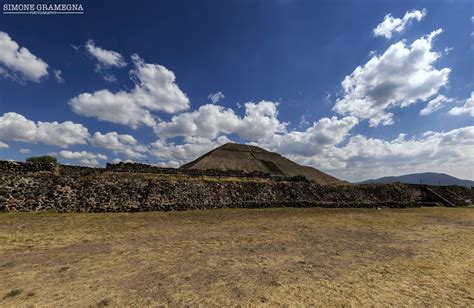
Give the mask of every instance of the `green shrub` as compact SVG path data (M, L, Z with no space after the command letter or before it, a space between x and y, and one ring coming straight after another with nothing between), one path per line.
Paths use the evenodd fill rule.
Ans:
M27 162L40 163L51 163L56 165L57 163L57 159L54 157L47 155L43 156L38 156L30 157L26 159Z

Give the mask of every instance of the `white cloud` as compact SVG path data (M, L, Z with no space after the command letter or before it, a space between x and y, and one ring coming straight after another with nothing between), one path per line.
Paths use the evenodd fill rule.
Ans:
M355 116L361 119L369 119L370 126L389 125L393 123L393 114L385 111L396 106L405 107L420 101L424 101L438 93L440 88L447 85L450 69L446 68L438 70L432 64L440 57L439 53L431 51L433 38L442 32L441 28L430 34L414 41L409 47L403 41L393 44L380 56L373 56L365 65L357 67L342 83L343 97L338 99L332 110L343 115L347 114Z
M228 109L222 106L212 104L202 105L199 109L172 117L171 122L161 122L156 125L155 131L159 137L165 139L178 136L193 137L201 137L209 139L213 139L222 134L230 134L235 133L245 140L255 141L278 132L284 132L286 129L286 123L280 123L277 117L277 104L269 101L262 101L257 103L249 102L245 104L246 112L244 117L238 117L232 109Z
M455 107L450 110L449 109L449 114L454 115L468 114L472 117L474 117L474 92L471 92L471 94L470 98L466 99L466 100L463 106L459 107Z
M179 88L175 82L176 78L173 72L161 65L145 63L137 54L131 56L136 69L130 71L130 75L137 85L133 92L140 104L143 107L153 111L163 111L169 113L174 113L185 110L189 108L189 99Z
M302 163L320 168L342 178L350 180L361 180L369 178L376 178L388 175L398 175L419 172L444 172L464 178L474 178L474 159L472 155L474 151L474 126L455 129L448 132L427 132L417 137L410 139L406 139L406 135L402 134L397 138L390 141L358 135L350 138L348 143L342 147L332 147L313 157L289 156Z
M266 148L276 151L281 154L298 155L307 157L316 155L321 152L342 142L346 137L351 129L359 123L356 117L349 116L338 120L337 117L327 118L323 118L304 131L292 131L288 133L271 135L267 138L259 141L258 144Z
M442 108L443 108L446 103L449 103L455 101L451 98L447 98L446 96L442 95L438 95L437 97L429 101L425 108L424 108L420 111L420 115L427 115L432 113Z
M422 18L426 16L426 10L425 9L421 10L417 10L407 11L402 19L398 18L394 18L391 14L387 14L382 22L376 26L377 27L373 30L374 36L383 36L388 39L390 39L394 33L398 32L398 33L402 32L405 28L412 20L421 21Z
M102 154L98 154L90 152L84 151L77 152L66 150L61 150L58 155L63 158L74 160L90 159L94 159L107 160L107 156Z
M56 79L58 83L63 83L64 81L64 79L62 77L62 71L60 70L54 70L53 72L54 76Z
M132 59L136 69L130 71L130 75L135 84L134 89L129 92L125 91L121 91L114 93L106 89L90 93L84 93L70 100L69 103L75 113L90 117L95 117L99 119L129 126L135 128L141 125L146 125L152 127L155 125L155 119L150 111L163 111L169 113L174 113L185 110L189 108L189 99L179 88L175 82L175 74L163 66L155 64L147 64L137 55L133 55Z
M154 156L163 161L164 162L158 163L163 166L175 166L192 161L200 156L213 149L231 141L225 136L221 136L213 140L207 138L199 137L186 137L183 144L168 143L162 139L150 144L151 152Z
M110 132L105 134L99 133L101 132L96 132L91 138L91 143L95 146L115 150L121 150L125 145L130 146L135 146L138 142L133 136L129 135L121 135L116 132Z
M117 164L121 162L130 163L135 163L135 161L129 159L125 160L123 160L119 158L114 158L112 161L113 164Z
M92 167L96 167L99 166L100 163L99 162L97 159L82 159L79 161L81 165Z
M219 92L209 94L208 96L208 100L209 98L213 104L214 104L218 103L221 99L225 98L224 94L221 91L217 91Z
M236 130L240 120L232 109L227 109L221 106L210 104L200 106L197 110L175 116L173 116L170 122L161 122L157 124L155 131L158 136L163 139L179 136L195 136L213 139L222 132L228 134Z
M39 82L42 77L48 75L48 64L30 52L27 48L19 46L17 42L13 41L11 37L6 33L0 31L0 75L14 79L27 80L35 82Z
M7 140L29 142L35 142L36 140L37 129L36 124L32 121L27 119L22 115L13 112L9 112L4 114L0 118L0 140Z
M100 165L99 160L106 160L108 159L106 155L84 151L76 152L65 150L58 152L59 156L66 159L74 160L78 160L80 164L85 166L96 167Z
M352 128L357 125L358 121L356 117L349 116L339 119L335 117L321 119L304 131L295 131L278 133L255 142L251 143L282 154L302 164L312 166L344 179L351 180L360 180L388 175L399 175L405 173L433 171L434 172L444 172L464 178L474 178L474 159L472 155L474 151L474 126L461 128L446 132L433 132L429 131L409 139L404 133L392 140L386 140L358 135L352 137L346 142ZM163 166L174 166L188 162L196 158L212 149L230 141L224 134L214 139L196 136L185 137L182 144L169 143L161 138L149 146L152 154L160 160L159 164Z
M5 149L9 148L9 145L5 143L0 141L0 149Z
M81 124L77 124L70 121L59 123L55 121L53 122L43 122L39 121L37 125L37 141L43 143L50 145L56 145L63 148L67 148L71 145L78 144L86 144L89 136L88 129Z
M352 129L360 122L356 116L322 118L304 131L292 131L273 129L272 133L257 138L251 143L282 154L305 165L310 165L344 179L357 180L393 174L398 175L406 173L430 171L447 173L466 178L473 178L474 164L472 156L474 149L474 127L465 127L446 132L427 132L409 139L404 133L392 140L386 140L358 135L348 138ZM174 166L188 162L217 147L231 140L225 135L238 134L245 117L238 117L233 110L210 104L203 106L197 110L176 116L169 122L163 122L158 127L160 139L149 145L150 152L160 160L159 165L166 166ZM185 137L181 143L167 142L166 138L176 136ZM252 103L247 109L247 115L254 112L258 104ZM283 124L277 120L276 112L269 112L279 125L269 127L277 127ZM258 127L252 130L260 131Z
M100 66L106 66L111 67L113 66L118 67L122 67L126 66L126 62L124 60L123 56L119 53L115 51L110 50L106 50L100 47L96 46L93 40L88 40L85 46L86 50L98 61Z
M294 131L288 132L286 128L287 124L278 120L277 103L262 101L258 103L245 103L246 111L244 118L237 116L232 109L227 109L221 106L210 104L202 106L195 111L181 114L172 118L170 122L162 122L157 125L156 132L160 139L150 145L151 153L158 158L166 162L171 161L182 163L188 162L193 159L218 146L230 141L226 135L237 134L240 138L250 141L254 144L288 155L299 155L307 157L315 155L340 143L345 139L349 132L358 122L357 117L349 116L339 119L337 117L323 118L304 131ZM183 144L168 143L166 139L179 136L184 137Z
M149 152L146 146L139 144L137 140L133 136L124 134L124 135L119 134L116 132L111 132L104 134L97 132L90 138L90 143L94 146L111 150L115 153L121 153L125 155L129 158L136 159L141 159L146 158L145 153Z
M121 68L126 66L127 64L121 54L115 51L110 50L106 50L100 47L96 46L93 40L88 40L85 45L85 48L90 55L96 59L98 63L96 64L95 71L103 77L105 81L110 82L114 82L117 80L115 76L109 72L109 69L113 67Z
M155 124L155 120L151 113L137 103L133 94L129 92L121 91L114 93L108 90L101 90L93 93L84 93L70 100L69 103L75 113L89 117L95 117L101 120L127 125L136 128L141 125L154 126Z
M159 167L168 168L179 168L182 164L176 161L170 160L171 161L161 162L154 164L155 165Z
M236 115L233 110L212 104L201 106L198 110L173 117L171 121L159 123L157 127L157 133L160 139L150 145L151 153L158 158L165 161L175 161L181 163L188 162L216 147L230 141L225 135L236 134L242 138L254 142L250 143L287 155L297 155L308 157L316 155L339 144L345 139L349 132L358 122L357 117L349 116L339 119L337 117L323 118L304 131L295 131L287 132L285 123L281 123L277 118L277 104L264 101L259 103L246 103L246 116L241 118ZM166 138L184 136L183 144L167 143Z
M236 132L241 138L252 141L262 139L277 133L286 131L287 123L280 122L277 117L278 115L278 103L275 103L267 101L262 101L258 103L249 102L244 104L246 111Z
M31 150L26 148L21 148L19 152L23 154L27 154L31 153Z
M13 112L9 112L0 117L0 139L35 143L40 142L50 145L54 145L65 148L74 144L86 144L89 134L87 129L82 124L78 124L68 121L62 123L54 122L40 122L36 123L27 119L22 115Z

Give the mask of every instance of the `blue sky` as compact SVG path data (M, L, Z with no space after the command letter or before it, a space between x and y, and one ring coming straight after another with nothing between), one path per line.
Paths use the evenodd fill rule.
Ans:
M177 166L227 141L251 143L276 151L303 164L311 165L344 179L354 180L419 171L438 171L474 180L474 87L473 64L474 57L473 2L469 1L310 1L299 0L249 1L161 1L82 1L84 15L0 15L0 159L22 160L30 155L53 154L63 163L91 165L102 165L106 162L128 160ZM213 103L209 97L220 92Z

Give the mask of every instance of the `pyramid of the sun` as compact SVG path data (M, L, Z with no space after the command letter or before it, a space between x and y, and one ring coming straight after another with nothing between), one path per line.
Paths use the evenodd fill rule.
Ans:
M213 150L193 161L181 166L182 169L192 169L203 170L210 169L224 171L232 170L232 171L255 172L260 172L269 173L274 176L284 176L288 177L295 176L303 176L308 180L323 184L341 182L337 178L333 177L314 168L300 165L274 152L270 152L255 146L231 143L227 143Z

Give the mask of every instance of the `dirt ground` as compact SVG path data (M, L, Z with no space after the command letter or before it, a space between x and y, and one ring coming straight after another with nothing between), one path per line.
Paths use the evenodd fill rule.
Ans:
M169 306L198 305L208 306L247 305L329 305L378 306L397 305L474 306L474 208L423 208L399 210L293 208L257 209L214 210L166 213L72 214L0 213L0 306L48 306L165 305Z

